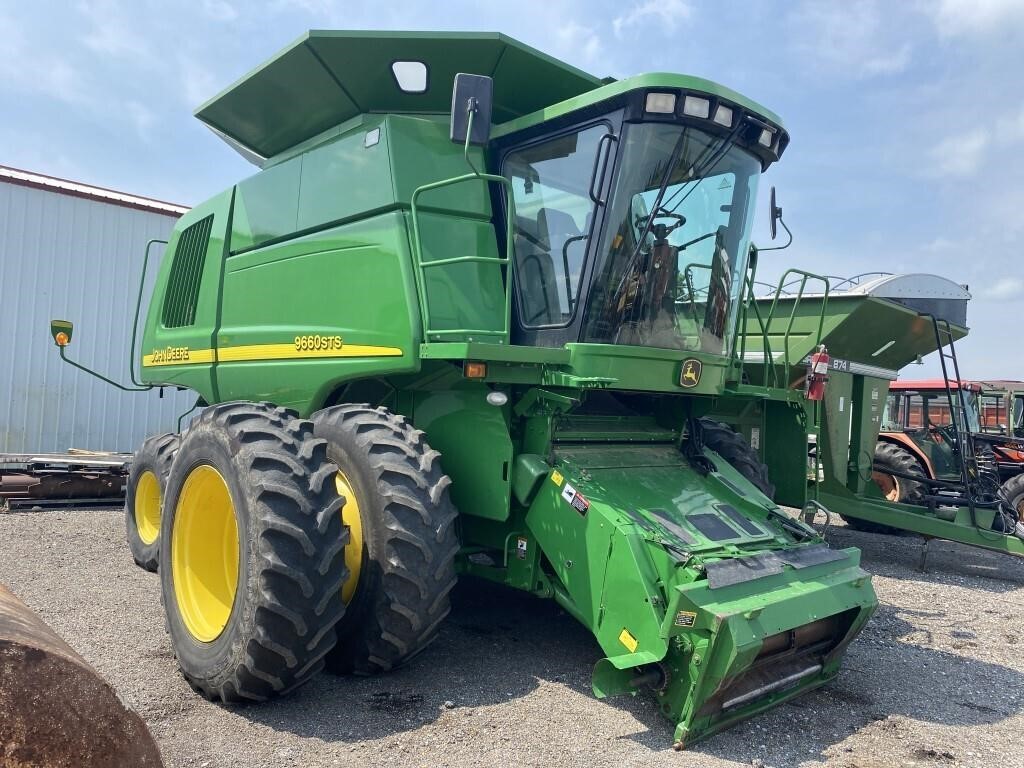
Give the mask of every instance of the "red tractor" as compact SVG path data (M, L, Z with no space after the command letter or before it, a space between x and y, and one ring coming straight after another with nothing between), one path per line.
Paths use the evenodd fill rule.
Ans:
M916 381L895 381L891 385L873 462L873 479L888 500L911 504L941 503L941 499L927 493L929 488L958 484L965 480L990 479L1017 513L1015 532L1024 539L1024 438L982 432L979 416L979 398L983 389L979 382L933 379ZM916 476L938 483L915 482L912 478ZM1010 527L1010 521L1002 521L1001 526Z

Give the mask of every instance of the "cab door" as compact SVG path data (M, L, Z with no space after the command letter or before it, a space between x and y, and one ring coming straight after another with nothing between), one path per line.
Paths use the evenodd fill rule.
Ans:
M515 296L513 304L512 344L558 347L578 339L591 271L591 254L596 247L603 209L601 185L609 183L614 160L618 116L531 138L505 150L501 160L502 173L511 180L514 205L514 252Z

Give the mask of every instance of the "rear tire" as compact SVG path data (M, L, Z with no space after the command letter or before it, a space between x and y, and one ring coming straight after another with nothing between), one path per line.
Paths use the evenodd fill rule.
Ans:
M337 469L327 458L327 442L314 437L312 423L289 410L266 403L235 402L207 407L185 434L169 478L161 533L160 574L168 630L181 670L191 685L209 699L262 701L286 693L308 681L324 666L324 657L336 642L334 628L345 609L337 595L345 578L344 549L349 537L338 513L341 503L333 484Z
M768 469L756 452L742 436L725 424L705 417L700 419L704 445L717 453L767 497L773 499L775 492L775 485L769 480Z
M926 474L919 461L907 450L897 445L886 442L877 442L874 456L872 477L884 498L895 503L920 504L922 494L922 484L886 473L886 469L892 470L925 478ZM848 527L858 531L891 535L902 535L902 529L849 516L842 516Z
M1009 501L1011 506L1016 512L1016 518L1013 523L1024 522L1024 472L1008 480L1001 485L1001 490ZM1013 526L1005 533L1013 533Z
M341 514L361 542L361 551L348 553L351 578L343 587L348 604L345 615L337 627L338 643L327 659L328 670L337 673L373 674L394 669L409 661L435 639L440 624L450 611L449 594L456 582L454 561L459 545L455 529L456 511L449 498L450 479L441 471L440 455L406 419L382 407L375 408L365 404L344 404L322 410L312 415L316 436L328 440L328 456L339 468L339 493L347 497Z
M172 463L180 443L180 435L168 433L147 438L135 453L130 468L125 495L126 535L128 545L136 565L150 572L157 572L159 556L159 536L163 497Z

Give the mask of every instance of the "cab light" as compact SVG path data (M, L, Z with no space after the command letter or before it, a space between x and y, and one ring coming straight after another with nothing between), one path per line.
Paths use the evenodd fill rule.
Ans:
M733 122L733 109L723 104L719 104L717 108L713 120L714 122L725 127L731 127Z
M684 115L707 119L710 115L710 100L706 98L691 95L687 95L684 99L683 106L683 111Z
M759 144L767 148L771 147L773 142L775 131L769 128L764 128L761 132L758 141Z
M486 377L487 373L487 367L486 363L480 362L466 362L464 366L464 377L472 379L481 379Z
M650 113L671 114L675 111L676 101L676 94L672 93L647 93L646 100L645 110Z

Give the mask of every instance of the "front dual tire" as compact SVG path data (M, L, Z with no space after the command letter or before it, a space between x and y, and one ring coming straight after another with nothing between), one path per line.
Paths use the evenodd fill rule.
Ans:
M336 642L334 629L345 609L339 594L347 576L344 553L349 536L339 513L342 502L335 489L336 467L327 459L327 442L313 436L313 425L289 410L262 403L227 403L206 408L186 433L168 478L161 528L160 574L168 631L184 677L205 696L226 701L263 700L286 693L307 681L324 667L324 658Z
M404 417L366 405L343 405L325 409L306 421L291 411L264 403L229 403L208 407L186 432L167 479L160 533L160 577L168 631L182 672L191 685L208 698L228 701L268 699L299 687L326 665L334 672L369 674L394 669L415 656L436 637L439 625L449 611L449 593L455 584L456 512L448 496L449 479L440 468L440 457Z

